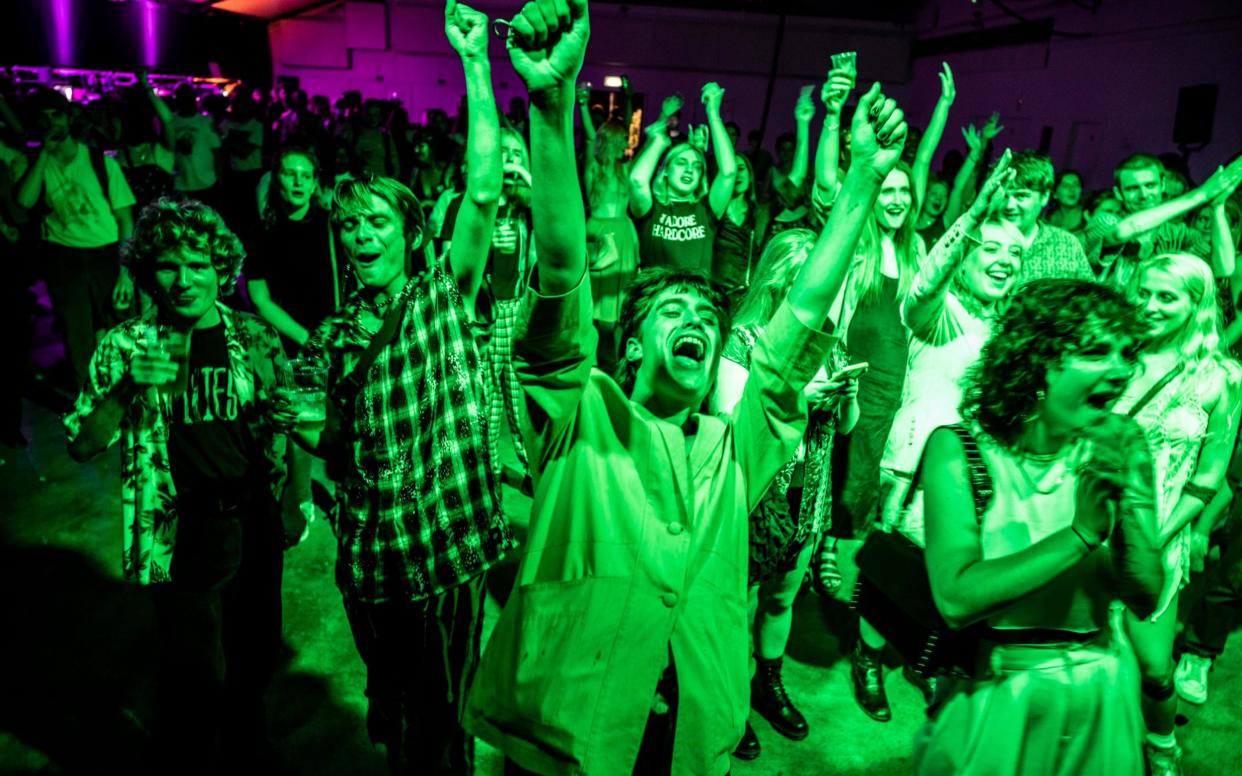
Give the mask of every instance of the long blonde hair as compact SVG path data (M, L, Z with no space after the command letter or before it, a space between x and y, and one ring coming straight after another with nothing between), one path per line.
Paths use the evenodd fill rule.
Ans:
M798 228L780 232L769 241L762 254L747 292L735 318L735 324L760 329L767 324L786 295L798 273L813 249L817 240L817 234L811 230Z
M1201 257L1183 253L1164 253L1144 259L1139 265L1132 281L1131 297L1135 298L1144 274L1153 269L1165 272L1179 280L1192 301L1192 311L1178 337L1177 346L1182 364L1188 373L1193 373L1209 363L1225 368L1231 383L1236 383L1242 375L1242 368L1227 352L1223 345L1221 312L1212 268Z

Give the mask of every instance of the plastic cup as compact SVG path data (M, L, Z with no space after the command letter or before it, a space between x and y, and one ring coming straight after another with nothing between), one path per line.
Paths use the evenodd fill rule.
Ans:
M327 385L328 367L326 360L316 357L300 357L289 360L287 370L286 391L297 418L297 427L303 431L318 431L323 429L326 418Z
M171 395L183 394L188 390L189 370L188 362L190 341L188 332L165 325L148 327L147 335L148 353L153 356L162 357L177 365L176 375L170 380L158 386L160 392Z

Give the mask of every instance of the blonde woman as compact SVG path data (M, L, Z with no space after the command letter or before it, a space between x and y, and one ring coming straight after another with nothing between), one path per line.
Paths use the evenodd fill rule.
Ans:
M1212 269L1202 258L1186 254L1164 254L1147 259L1138 266L1131 297L1141 307L1145 329L1141 336L1140 370L1117 405L1117 411L1133 415L1146 435L1155 464L1157 511L1166 580L1155 613L1147 618L1127 617L1127 627L1143 676L1143 713L1147 728L1146 751L1151 774L1180 774L1180 751L1174 736L1175 701L1173 653L1178 592L1185 585L1189 568L1192 525L1224 483L1238 423L1238 391L1242 369L1225 351L1220 338L1220 311Z

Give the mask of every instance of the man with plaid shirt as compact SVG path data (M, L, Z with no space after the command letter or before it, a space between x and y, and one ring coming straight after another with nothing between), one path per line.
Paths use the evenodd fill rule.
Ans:
M332 519L338 545L336 576L359 653L367 667L368 729L373 742L385 745L391 773L469 773L472 769L472 742L459 723L462 698L479 659L485 574L514 543L499 504L499 483L488 456L490 429L478 375L482 365L474 315L501 185L497 119L486 50L488 21L483 15L449 0L446 9L446 31L464 64L470 117L467 190L446 261L422 267L424 229L418 203L408 188L388 177L349 181L338 186L331 213L335 234L359 281L360 289L311 336L303 354L321 354L328 363L329 416L323 431L299 433L302 444L327 458L337 481L337 503Z

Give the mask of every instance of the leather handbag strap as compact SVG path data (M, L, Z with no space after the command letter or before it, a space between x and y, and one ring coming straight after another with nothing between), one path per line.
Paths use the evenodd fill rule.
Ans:
M971 482L976 515L980 521L994 495L993 483L975 438L963 424L959 423L940 427L949 429L957 435L963 446ZM923 465L922 458L913 476L902 506L902 514L908 511L921 484Z
M360 392L370 368L374 363L382 349L391 342L404 316L408 295L407 293L387 313L380 328L350 373L342 378L335 391L335 397L342 407L350 408Z
M1157 396L1185 367L1180 362L1173 367L1139 399L1131 408L1127 413L1128 417L1135 418L1141 410Z

